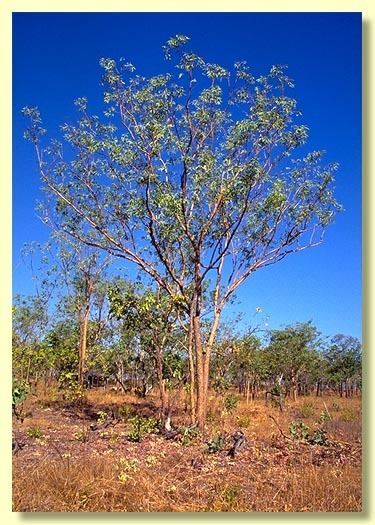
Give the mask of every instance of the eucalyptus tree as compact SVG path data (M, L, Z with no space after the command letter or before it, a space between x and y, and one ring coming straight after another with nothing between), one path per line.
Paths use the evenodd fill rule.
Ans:
M331 339L329 347L325 354L325 358L327 362L328 374L328 378L334 385L338 385L341 397L345 391L345 396L348 397L353 393L353 383L357 386L361 385L362 371L362 346L360 341L354 337L341 334L337 334Z
M205 422L211 353L222 311L237 289L250 275L261 268L279 261L288 255L320 244L325 230L339 208L331 189L337 164L324 165L321 151L304 152L298 159L295 152L307 142L309 128L301 122L296 100L289 95L293 84L284 66L272 66L267 73L257 76L243 60L228 68L208 61L187 49L189 37L177 34L165 44L166 72L150 77L139 74L130 62L108 58L102 59L105 110L102 117L91 113L86 98L77 98L76 103L80 115L76 123L61 126L65 148L55 139L46 148L42 139L44 131L38 109L27 107L23 112L31 121L25 135L35 146L46 198L46 207L54 211L59 228L80 242L119 257L137 266L174 300L181 302L191 335L194 358L191 377L196 377L198 422L202 428ZM202 332L202 319L211 320L207 334Z
M29 383L32 379L36 382L39 375L46 372L49 367L49 358L43 345L43 339L46 333L49 322L49 318L45 300L41 295L27 296L17 295L14 300L12 311L12 370L15 381Z
M298 383L302 374L306 372L311 372L317 365L319 361L319 351L321 343L320 334L315 326L310 322L300 323L280 329L270 331L270 341L266 351L270 362L277 374L281 374L289 384L292 397L295 402L298 394Z
M50 240L43 245L32 243L23 249L23 257L27 256L36 286L38 296L43 297L47 310L52 310L54 305L56 311L54 317L55 321L63 319L72 323L77 323L79 336L77 352L78 356L76 375L79 383L83 388L85 375L89 323L94 311L96 315L93 320L96 327L92 332L91 343L98 339L104 321L105 301L107 293L105 277L105 272L111 262L109 257L103 257L90 247L80 243L60 230L56 224L56 214L49 213L49 222L52 227ZM39 263L36 267L36 262L39 257Z
M170 420L172 406L170 392L175 384L181 382L183 374L180 355L186 345L179 345L181 339L186 340L185 333L178 324L179 313L180 307L164 291L149 289L127 282L119 281L109 290L110 306L110 313L122 322L122 329L133 338L137 338L142 350L152 357L160 395L161 407L160 412L162 423ZM179 353L175 350L178 345Z

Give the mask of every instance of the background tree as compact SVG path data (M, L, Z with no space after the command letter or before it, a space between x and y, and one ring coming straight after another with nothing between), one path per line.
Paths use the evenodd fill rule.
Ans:
M76 104L81 116L76 124L64 124L62 128L69 153L63 154L62 144L54 140L47 149L40 144L44 131L37 108L25 108L24 113L32 122L25 135L35 146L49 211L46 220L52 215L58 228L78 241L134 263L174 300L181 301L192 337L194 353L190 377L196 377L198 422L202 428L205 422L211 353L223 308L240 285L254 272L291 254L321 243L325 229L339 208L332 192L333 174L338 165L321 166L322 152L303 153L302 158L291 158L297 149L307 142L308 128L299 122L300 112L294 99L288 94L293 85L283 66L272 66L269 72L257 77L244 62L236 62L231 71L184 49L189 37L178 35L168 40L164 50L167 60L176 58L175 67L168 72L148 78L136 73L133 64L106 58L99 61L103 69L104 100L107 105L103 118L89 114L86 98L78 98ZM210 329L203 334L202 318L210 320Z
M360 341L355 337L338 334L333 337L328 350L325 355L328 365L328 378L334 385L339 387L340 397L345 393L346 398L352 395L355 387L360 388L362 371L362 349Z
M140 346L149 354L154 363L161 403L161 419L164 424L166 419L170 420L171 404L168 399L167 388L167 381L169 377L169 391L173 383L171 378L180 379L181 366L179 355L172 351L176 339L177 320L179 313L180 305L162 290L142 289L130 283L123 282L120 288L119 283L110 290L111 313L123 321L123 328L131 332L133 336L138 338Z
M270 331L270 341L267 350L267 354L275 371L282 376L288 383L294 401L297 401L298 389L298 384L302 373L312 370L315 365L317 358L317 351L320 345L319 334L316 328L311 322L305 323L297 323L293 326L289 326L283 329Z

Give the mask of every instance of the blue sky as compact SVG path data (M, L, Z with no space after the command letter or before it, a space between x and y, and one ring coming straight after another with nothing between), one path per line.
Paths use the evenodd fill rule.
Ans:
M136 65L138 70L146 75L163 72L165 65L161 47L170 36L180 33L189 35L194 49L208 60L227 66L238 60L247 60L256 73L262 74L273 64L289 64L289 75L296 81L293 93L303 113L303 120L310 128L309 149L323 149L327 151L326 160L341 163L336 182L336 196L346 209L327 231L323 245L290 257L253 275L237 293L238 304L229 308L228 316L241 311L252 321L255 308L261 306L271 328L297 321L312 320L325 335L343 333L361 337L361 13L223 13L77 14L18 13L13 15L13 293L30 293L34 290L31 277L20 261L20 250L24 242L48 240L49 231L39 220L35 211L40 186L33 149L22 137L25 123L19 111L26 105L38 105L51 138L55 136L61 123L74 120L77 113L72 101L80 96L86 96L94 108L101 103L100 70L98 62L101 57L124 57Z

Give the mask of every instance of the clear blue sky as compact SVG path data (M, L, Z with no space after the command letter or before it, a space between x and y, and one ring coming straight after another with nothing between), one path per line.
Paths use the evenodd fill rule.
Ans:
M328 161L339 161L341 168L337 175L336 196L346 209L327 231L324 245L290 257L253 275L237 294L239 304L231 308L230 313L242 311L252 317L256 306L261 306L272 329L288 323L311 319L325 335L343 333L361 337L361 15L357 13L262 13L216 14L212 13L88 14L17 13L13 15L13 240L14 293L32 293L33 286L30 276L20 262L20 250L24 242L47 240L49 232L36 216L35 205L40 195L37 169L32 147L22 137L25 123L19 112L24 105L39 105L47 130L54 137L61 122L74 120L76 113L72 100L85 95L94 109L101 102L100 69L98 62L101 57L126 58L137 66L138 71L147 74L160 73L165 68L161 47L170 36L180 33L190 35L193 49L210 61L229 66L236 60L247 60L257 73L265 72L273 64L288 64L290 76L295 79L296 87L293 94L303 112L303 120L310 128L310 149L326 149Z

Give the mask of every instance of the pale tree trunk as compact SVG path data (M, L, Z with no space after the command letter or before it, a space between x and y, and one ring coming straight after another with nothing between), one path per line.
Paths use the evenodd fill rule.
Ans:
M166 396L165 381L163 377L163 364L162 357L160 349L156 349L155 355L156 367L156 372L158 383L160 398L161 405L160 412L161 420L164 425L166 416L166 411L167 401Z
M291 390L293 401L296 402L297 400L297 379L296 374L294 370L292 370L291 373Z
M188 357L189 361L190 383L190 402L191 424L196 424L196 387L195 374L196 374L194 362L193 349L193 330L192 319L189 324L188 341Z
M93 284L90 279L90 278L86 276L85 281L85 285L84 302L79 321L80 338L79 345L79 354L78 377L78 382L81 387L84 387L85 370L86 360L87 345L88 325L90 309L90 304L91 296L93 289Z
M198 315L195 313L192 320L193 327L194 345L196 357L196 371L197 401L196 412L197 422L200 429L203 430L205 425L205 405L206 399L205 390L203 354L203 347L202 343L200 319Z
M246 402L247 406L249 404L250 390L250 381L248 377L246 380Z
M89 307L86 307L83 315L80 322L80 331L79 354L78 377L79 386L84 387L85 367L86 360L87 340L88 325L89 313Z

